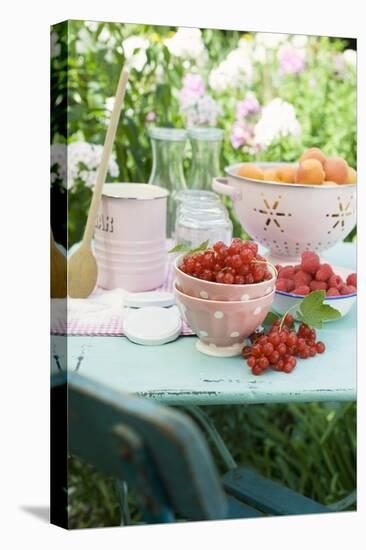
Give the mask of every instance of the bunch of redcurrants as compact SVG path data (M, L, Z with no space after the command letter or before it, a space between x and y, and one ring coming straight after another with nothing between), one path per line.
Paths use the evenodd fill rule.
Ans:
M251 337L252 345L243 347L242 354L253 374L258 375L270 368L290 374L297 364L297 358L306 359L314 356L325 351L325 344L320 341L316 341L316 331L302 322L297 331L292 328L294 324L294 318L291 314L287 313L282 321L278 320L273 322L267 334L261 333L254 333Z

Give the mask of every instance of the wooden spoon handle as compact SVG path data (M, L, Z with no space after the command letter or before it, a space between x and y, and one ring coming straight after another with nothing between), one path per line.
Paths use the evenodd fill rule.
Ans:
M84 232L82 244L84 246L90 246L93 235L96 217L108 169L108 165L113 145L121 111L128 78L128 72L124 69L122 69L118 85L113 108L104 144L101 161L97 171L94 191L89 210L86 226Z

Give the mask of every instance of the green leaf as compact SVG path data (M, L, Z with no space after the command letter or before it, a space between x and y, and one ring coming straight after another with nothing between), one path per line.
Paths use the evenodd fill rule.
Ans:
M195 253L207 250L209 242L209 240L206 240L197 247L193 249L192 248L189 252L190 255Z
M275 313L271 311L269 311L266 317L263 322L263 324L268 325L272 325L273 322L281 318L280 317L280 316Z
M187 252L189 252L189 246L183 243L179 243L181 244L178 244L174 247L167 252L169 253Z
M303 299L299 308L296 319L306 324L312 328L322 328L324 321L340 319L341 315L339 311L332 307L323 303L326 296L324 289L312 292Z
M188 255L191 255L195 253L207 250L209 241L207 240L200 244L198 247L191 249L189 247L186 243L180 243L175 246L175 247L168 251L168 253L176 253L180 252L185 253Z

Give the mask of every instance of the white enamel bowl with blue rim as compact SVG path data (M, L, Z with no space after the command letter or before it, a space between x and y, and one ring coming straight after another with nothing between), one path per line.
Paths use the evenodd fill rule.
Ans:
M297 311L304 297L290 293L276 290L274 301L272 307L273 310L282 315L291 308L293 307L292 314ZM357 301L357 293L338 296L326 297L324 303L331 306L339 311L342 317L346 315ZM342 267L333 267L334 272L345 280L349 274L353 273L353 271Z

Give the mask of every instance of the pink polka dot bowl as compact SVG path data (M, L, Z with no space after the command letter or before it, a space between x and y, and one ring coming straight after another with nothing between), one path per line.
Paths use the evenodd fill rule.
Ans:
M241 285L235 284L225 284L202 280L191 276L181 271L178 267L182 261L182 257L178 257L174 264L176 279L179 288L184 293L193 297L207 300L222 301L233 301L237 302L255 299L271 294L275 289L277 275L277 271L274 266L270 265L268 267L274 276L270 279L259 283Z
M176 302L184 320L198 336L197 348L205 354L217 356L231 356L240 354L246 339L264 320L271 306L275 295L275 291L260 298L246 301L216 301L193 297L182 292L175 284L175 291Z

